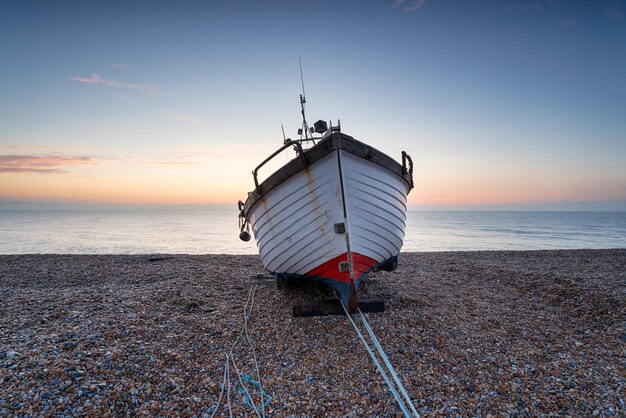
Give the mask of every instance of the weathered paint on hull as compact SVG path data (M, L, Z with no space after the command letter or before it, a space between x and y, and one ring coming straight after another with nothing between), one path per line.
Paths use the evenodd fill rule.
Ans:
M249 211L249 218L263 264L272 273L306 273L326 261L338 256L347 251L345 236L334 232L333 225L344 221L340 181L337 172L337 153L331 154L297 174L261 198L261 204L257 204Z
M336 150L292 177L262 197L260 203L250 208L249 217L262 261L267 270L286 280L312 280L332 285L346 304L355 307L358 288L361 281L371 270L396 261L403 240L406 216L406 196L409 190L408 184L399 176L374 163L352 155L342 150ZM335 224L345 224L345 232L335 232Z

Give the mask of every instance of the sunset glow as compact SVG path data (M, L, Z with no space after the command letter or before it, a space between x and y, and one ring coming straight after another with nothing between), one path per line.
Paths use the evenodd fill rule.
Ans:
M251 170L282 143L281 120L288 137L295 137L300 124L298 97L301 91L298 57L302 57L309 121L341 119L342 131L398 159L403 149L415 160L415 188L408 200L416 208L457 208L567 204L586 203L626 210L626 54L626 25L623 5L596 3L435 2L427 0L410 2L319 4L185 4L106 4L10 2L0 7L0 40L6 64L0 83L0 203L55 202L106 204L234 204L253 188ZM333 10L306 24L315 31L299 28L301 16L319 16L319 10ZM264 176L294 156L287 152L262 171Z

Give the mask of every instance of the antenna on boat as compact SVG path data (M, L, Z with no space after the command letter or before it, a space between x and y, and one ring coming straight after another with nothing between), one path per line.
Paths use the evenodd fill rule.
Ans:
M285 136L284 126L282 120L282 118L279 118L281 123L282 135L283 135L284 143L288 142L287 141L286 134Z
M302 103L306 103L305 94L305 90L304 85L302 68L301 61L301 57L299 57L299 66L301 78L302 93L301 97L301 101Z
M300 96L301 112L303 120L302 127L299 131L301 141L303 139L302 136L304 133L304 140L308 140L309 131L309 127L305 117L305 107L304 105L306 102L303 75L301 62L301 58L299 56L299 65L301 78L302 92Z

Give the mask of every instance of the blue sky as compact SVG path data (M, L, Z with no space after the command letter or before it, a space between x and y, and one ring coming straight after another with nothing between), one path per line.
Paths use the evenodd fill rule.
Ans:
M3 2L0 6L0 44L3 58L0 103L0 200L118 203L227 203L251 189L250 169L282 141L280 119L291 137L300 125L298 56L302 57L310 120L341 118L343 131L398 158L404 148L416 161L416 188L409 201L416 207L434 208L543 207L605 207L626 209L626 1L420 1L343 2Z

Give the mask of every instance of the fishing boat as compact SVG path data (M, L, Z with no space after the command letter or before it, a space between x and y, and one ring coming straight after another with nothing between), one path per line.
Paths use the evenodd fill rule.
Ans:
M239 201L240 239L249 241L251 226L264 267L275 276L278 286L290 280L305 280L318 282L332 286L343 304L352 314L357 310L360 284L369 272L376 270L395 271L405 232L408 193L413 187L413 162L408 154L402 150L400 163L376 149L342 132L340 122L335 126L319 119L310 129L304 115L304 96L300 95L303 123L297 140L285 139L283 130L283 145L258 165L252 172L255 186L245 201ZM275 157L290 147L294 149L297 156L259 183L258 177L259 170Z

